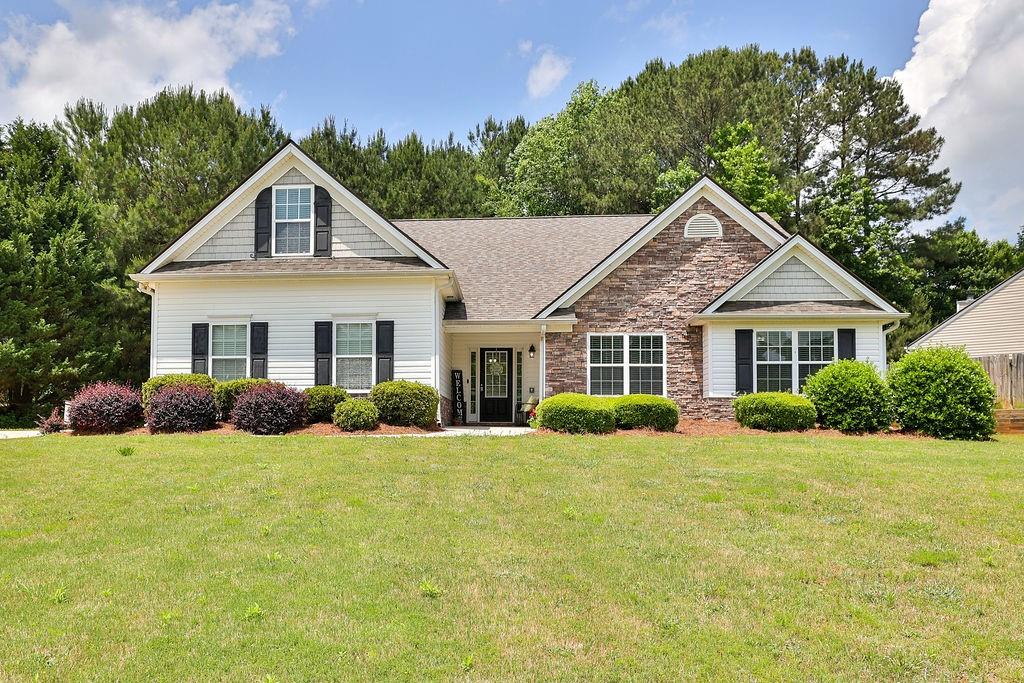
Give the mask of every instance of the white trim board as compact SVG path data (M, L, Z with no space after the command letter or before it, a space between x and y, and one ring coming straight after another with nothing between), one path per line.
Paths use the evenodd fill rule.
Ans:
M700 198L707 199L756 237L772 249L776 249L785 242L785 238L771 225L761 217L754 213L708 177L703 176L666 209L652 219L640 230L627 240L583 277L537 314L535 318L546 318L556 310L574 303L670 224Z
M817 274L848 296L852 300L865 300L877 306L881 312L896 316L906 316L844 269L802 236L795 235L779 248L764 259L760 263L702 310L695 318L714 314L722 304L741 298L771 274L791 256L795 255ZM745 316L750 317L752 313L747 312Z
M417 256L435 269L446 269L445 265L373 210L343 186L302 151L293 141L289 141L255 173L238 187L142 270L140 274L149 275L178 256L185 258L195 250L253 200L263 188L271 186L294 166L315 185L321 185L327 189L332 198L404 256Z

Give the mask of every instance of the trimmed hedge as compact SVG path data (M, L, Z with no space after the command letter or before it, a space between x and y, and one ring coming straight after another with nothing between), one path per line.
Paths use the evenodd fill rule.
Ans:
M679 421L679 410L675 402L663 397L650 395L634 394L612 399L616 425L620 429L629 429L650 428L660 431L674 431Z
M875 432L889 428L893 420L893 408L890 390L871 363L852 360L839 360L823 368L808 378L803 392L816 408L818 423L823 427L850 433Z
M345 431L369 431L375 429L380 421L379 411L371 401L366 399L354 399L338 403L332 417L334 424Z
M331 422L334 414L336 406L348 400L350 395L342 388L330 385L320 385L307 388L304 391L308 399L307 414L309 423Z
M536 410L536 420L539 426L557 431L572 433L610 433L616 429L616 415L611 399L575 393L561 393L542 400Z
M412 381L399 380L379 383L373 387L368 397L377 408L382 422L389 425L429 427L435 424L439 400L438 392L432 387Z
M269 384L270 380L262 378L242 378L224 382L217 382L213 392L214 397L220 419L228 419L239 396L253 387Z
M814 405L805 397L785 392L763 392L743 395L733 401L733 405L737 422L746 427L771 431L802 431L815 427L816 411Z
M211 428L216 425L217 409L213 395L209 390L193 385L184 384L165 386L152 396L146 410L148 426L152 432L200 432Z
M969 357L963 348L938 347L914 350L890 367L888 379L895 406L896 419L903 429L945 439L970 440L988 440L995 431L994 415L996 392L993 383L979 362Z
M108 382L98 382L82 388L71 400L69 412L69 426L77 432L101 433L122 432L141 424L143 417L143 407L140 393L129 386Z
M143 383L141 396L143 404L147 405L152 397L162 388L168 386L188 385L197 386L213 392L217 382L209 375L190 373L175 374L161 375L152 377Z
M240 429L256 434L282 434L303 425L306 419L307 399L306 394L277 383L269 383L250 388L238 397L230 416L232 424Z

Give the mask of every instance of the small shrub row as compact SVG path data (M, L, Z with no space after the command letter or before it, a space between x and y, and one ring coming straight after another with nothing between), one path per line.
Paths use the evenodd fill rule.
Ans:
M872 364L853 360L839 360L823 368L809 378L804 388L804 393L816 409L817 421L823 428L834 429L850 433L876 432L891 427L893 418L893 409L891 392Z
M302 392L277 383L268 383L252 387L238 397L230 414L231 423L240 429L259 435L282 434L299 427L306 422L308 397Z
M216 383L213 394L219 417L223 420L228 420L238 398L243 393L254 387L269 384L271 380L260 378L243 378L239 379Z
M217 384L216 380L206 374L186 373L160 375L152 377L144 382L142 386L141 398L144 406L148 405L153 396L164 387L186 385L199 387L213 393Z
M356 399L340 402L336 406L332 416L333 424L346 431L369 431L375 429L380 424L380 414L373 402L367 399Z
M649 395L629 395L618 397L601 397L575 393L561 393L543 400L537 407L534 424L552 430L571 433L608 433L617 429L638 429L647 428L662 431L673 431L679 420L678 406L672 401L664 397Z
M816 419L816 411L814 405L805 397L786 392L763 392L743 395L736 399L733 404L736 419L742 426L770 431L801 431L814 428Z
M435 424L439 401L438 392L432 387L416 382L400 380L379 383L371 389L369 399L379 411L380 421L387 425L428 427Z
M331 385L319 385L304 389L308 402L308 419L310 423L332 422L336 407L349 399L348 393L342 388Z
M213 394L203 387L187 384L178 384L163 387L152 396L146 409L146 415L149 428L155 432L200 432L211 428L216 424L217 410Z
M99 382L85 387L76 394L70 402L69 417L69 426L77 432L94 433L110 433L122 432L140 425L143 418L143 408L140 392L128 386L109 382Z

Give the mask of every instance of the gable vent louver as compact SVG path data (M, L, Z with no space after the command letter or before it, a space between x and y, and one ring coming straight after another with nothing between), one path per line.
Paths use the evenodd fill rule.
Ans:
M722 225L718 219L711 215L706 213L698 213L691 217L686 223L684 229L684 236L697 238L722 237Z

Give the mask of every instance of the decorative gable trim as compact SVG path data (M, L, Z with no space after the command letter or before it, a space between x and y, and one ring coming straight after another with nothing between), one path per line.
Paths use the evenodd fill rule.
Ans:
M742 204L737 198L706 176L703 176L666 209L652 219L534 317L546 318L556 310L574 303L594 286L668 226L699 199L706 198L737 223L774 250L784 243L787 235Z
M150 274L174 259L178 255L195 250L220 228L251 203L262 189L271 186L295 167L315 184L325 187L335 200L404 256L417 256L435 269L446 269L445 265L410 237L367 205L315 162L293 140L288 140L278 151L188 230L176 239L142 270L141 274Z
M779 248L764 259L741 279L705 307L695 318L700 318L714 314L724 303L742 299L792 258L797 258L829 284L834 287L848 299L866 301L877 307L881 312L893 317L906 317L871 288L800 235L795 235Z

